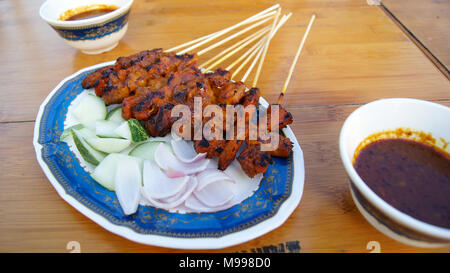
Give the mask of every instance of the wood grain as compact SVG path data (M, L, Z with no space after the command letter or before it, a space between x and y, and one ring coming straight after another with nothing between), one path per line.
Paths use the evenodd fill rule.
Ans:
M384 0L383 3L385 7L389 9L395 16L424 46L428 50L447 68L447 74L450 67L450 35L448 35L448 30L450 27L450 2L446 0Z
M280 2L285 12L293 12L293 16L274 38L266 58L259 84L263 94L269 101L274 101L282 87L297 46L303 34L311 14L315 12L317 17L288 88L285 104L294 116L293 129L304 152L306 168L306 183L302 201L292 215L280 228L249 242L216 252L250 252L289 242L299 242L302 252L368 252L365 245L370 241L380 241L382 252L449 252L450 248L438 249L424 249L407 246L390 239L374 229L359 213L350 197L347 177L338 156L338 135L345 118L361 104L383 97L414 97L450 105L450 87L447 80L378 7L368 6L364 0L333 0L303 1L287 0ZM106 231L63 201L52 187L37 163L32 142L34 122L38 107L51 90L64 78L82 68L145 49L160 47L167 48L233 24L272 5L276 1L169 1L134 1L128 32L117 48L107 53L91 56L80 53L66 45L49 26L38 17L39 1L0 1L0 54L2 62L0 69L1 93L0 106L0 252L67 252L66 245L69 241L80 241L82 252L183 252L182 250L161 248L137 244Z

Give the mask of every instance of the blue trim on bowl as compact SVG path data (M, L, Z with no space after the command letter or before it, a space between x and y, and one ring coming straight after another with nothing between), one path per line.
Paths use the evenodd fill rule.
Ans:
M100 24L94 24L85 26L77 27L64 27L51 25L54 30L62 37L65 39L73 41L88 40L93 40L101 38L110 34L118 31L124 27L128 23L128 19L130 10L125 13L120 15L119 16L108 21Z
M89 209L116 225L127 227L138 233L158 235L181 238L215 238L244 230L268 219L276 214L283 203L291 196L293 180L293 154L288 158L274 158L263 178L257 191L241 203L226 210L214 213L191 213L187 214L171 213L164 210L151 207L139 206L137 213L130 216L124 216L114 192L108 190L93 180L90 176L81 166L77 158L69 149L66 143L60 142L59 138L63 130L68 107L75 97L84 90L81 86L81 82L87 74L91 73L94 69L82 73L66 81L54 94L45 106L40 123L38 141L42 146L42 159L58 182L64 188L65 192Z

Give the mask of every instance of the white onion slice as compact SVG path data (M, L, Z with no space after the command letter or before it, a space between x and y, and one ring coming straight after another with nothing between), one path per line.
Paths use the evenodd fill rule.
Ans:
M118 165L115 177L115 191L119 201L119 203L125 215L130 215L136 212L139 202L140 197L141 177L141 171L138 162L135 160L129 159L125 159Z
M230 188L230 182L224 180L218 181L210 183L201 190L196 189L193 194L204 204L210 207L216 207L221 206L232 200L234 198L234 194Z
M151 198L153 197L147 195L145 191L143 193L145 198L156 207L164 209L172 209L177 207L183 203L192 193L196 187L197 185L197 179L194 177L190 177L183 190L181 191L177 195L177 199L170 197L164 200L165 199L159 199ZM172 202L167 202L167 201L171 201Z
M200 201L198 199L195 195L196 194L191 194L186 200L184 204L186 208L187 208L196 212L215 212L223 210L224 210L229 208L234 204L230 201L221 206L215 207L209 207L204 204Z
M175 178L170 178L155 164L147 160L145 160L143 164L143 189L150 197L158 199L170 197L175 195L182 190L189 179L189 177L187 176Z
M198 154L195 150L192 144L182 139L176 140L172 139L171 141L171 145L174 153L179 160L185 163L191 163L201 159L204 159L206 157L206 153L202 153Z
M207 169L201 172L196 175L198 180L198 185L196 190L201 190L205 187L211 183L223 181L234 183L234 180L225 173L223 171L219 170L217 168L215 169Z
M203 159L190 163L186 163L181 161L171 152L170 148L165 145L161 144L157 148L155 152L154 158L159 167L165 171L168 177L174 178L177 177L194 174L205 170L209 163L210 159Z

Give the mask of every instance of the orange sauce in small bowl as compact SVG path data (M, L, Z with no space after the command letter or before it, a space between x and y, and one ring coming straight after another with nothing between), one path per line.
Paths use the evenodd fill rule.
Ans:
M113 11L117 10L119 7L114 5L98 4L94 4L90 5L82 6L72 9L70 9L66 11L62 14L60 15L59 20L66 21L70 21L83 20L92 18L104 15Z

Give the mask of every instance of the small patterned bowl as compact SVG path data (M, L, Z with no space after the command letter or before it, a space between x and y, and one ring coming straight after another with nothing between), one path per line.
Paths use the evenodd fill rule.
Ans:
M116 5L118 9L103 15L91 18L81 20L69 21L59 20L60 16L68 10L100 3L90 0L48 0L40 6L40 17L44 20L62 37L64 41L72 47L78 49L87 54L99 54L111 50L115 47L126 32L128 27L128 17L133 0L101 0L101 4L108 5Z
M341 131L339 143L341 159L350 179L350 191L357 208L370 224L389 237L406 244L421 247L442 247L450 245L450 229L445 228L426 223L410 216L393 207L376 194L359 176L352 164L354 152L360 143L369 136L378 132L400 128L407 128L432 134L436 140L450 140L450 108L439 104L421 100L406 98L392 98L374 101L362 106L353 112L345 121ZM445 144L437 141L435 145L443 149Z

